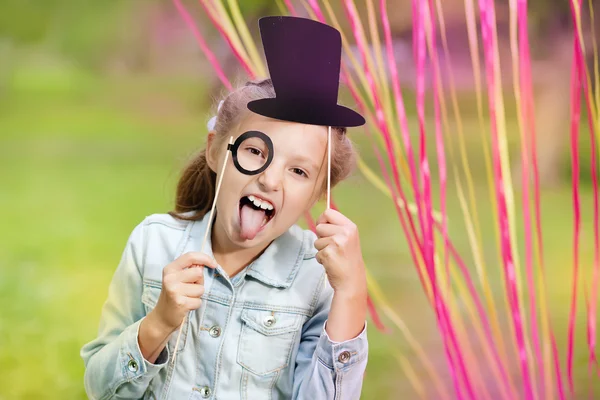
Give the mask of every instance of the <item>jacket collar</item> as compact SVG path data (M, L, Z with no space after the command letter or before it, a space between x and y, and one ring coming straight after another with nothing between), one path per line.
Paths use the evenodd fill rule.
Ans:
M299 226L293 225L290 229L274 240L263 252L258 258L247 267L246 274L270 286L282 288L290 288L305 255L305 250L308 244L308 238ZM194 221L190 234L191 248L195 251L201 251L202 242L207 228L209 229L206 243L204 247L203 252L213 258L211 235L212 225L208 228L208 213L200 220ZM219 271L224 275L225 271Z

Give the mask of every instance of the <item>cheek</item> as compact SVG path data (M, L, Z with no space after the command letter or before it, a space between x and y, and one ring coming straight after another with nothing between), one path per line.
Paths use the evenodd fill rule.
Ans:
M285 193L286 199L286 205L289 205L288 209L297 210L298 213L302 213L312 202L314 198L318 196L320 189L319 187L315 187L315 181L308 181L306 182L294 182L294 184L289 186Z
M327 180L325 175L325 178L322 174L315 180L317 181L312 181L310 190L309 201L317 201L325 198L327 191Z
M228 166L224 174L218 196L218 203L220 204L238 203L240 199L239 197L243 189L248 183L249 178L237 171L234 166ZM216 186L219 180L217 177Z

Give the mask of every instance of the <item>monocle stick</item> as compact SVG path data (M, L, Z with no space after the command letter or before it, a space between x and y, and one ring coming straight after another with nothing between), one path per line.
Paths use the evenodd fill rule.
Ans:
M201 252L203 252L205 244L207 240L208 234L210 230L211 225L217 200L220 190L222 181L224 174L225 168L227 164L230 151L227 150L217 185L213 202L210 212L208 221L207 226L201 248ZM186 315L183 320L180 327L175 346L172 359L172 363L175 364L176 356L181 336L182 330L188 316ZM233 144L233 136L230 136L229 145Z

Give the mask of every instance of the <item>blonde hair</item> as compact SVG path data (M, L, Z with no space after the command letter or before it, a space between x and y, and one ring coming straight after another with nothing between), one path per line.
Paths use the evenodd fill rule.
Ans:
M187 220L200 220L211 208L215 193L216 185L216 173L211 170L206 159L206 148L204 147L198 152L184 168L176 189L175 210L168 213L177 218ZM224 100L216 114L216 122L214 127L216 148L220 148L248 111L247 105L250 101L275 97L275 91L271 79L266 79L250 81L232 91ZM356 151L352 143L346 134L346 127L332 127L331 182L332 187L349 176L353 171L356 165ZM326 181L320 191L324 192ZM186 215L181 214L189 212L193 213Z

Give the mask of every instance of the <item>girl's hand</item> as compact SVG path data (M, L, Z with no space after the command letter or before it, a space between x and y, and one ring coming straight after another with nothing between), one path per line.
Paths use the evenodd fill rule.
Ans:
M316 232L318 237L314 244L317 251L316 260L324 266L330 283L335 292L352 295L366 293L366 273L361 251L358 229L352 221L336 210L328 209L317 220Z
M197 309L201 306L201 297L204 293L203 267L216 268L217 264L214 260L204 253L198 252L189 252L182 255L163 269L162 289L157 303L155 307L152 311L157 319L165 328L171 332L179 328L183 320L189 311Z

